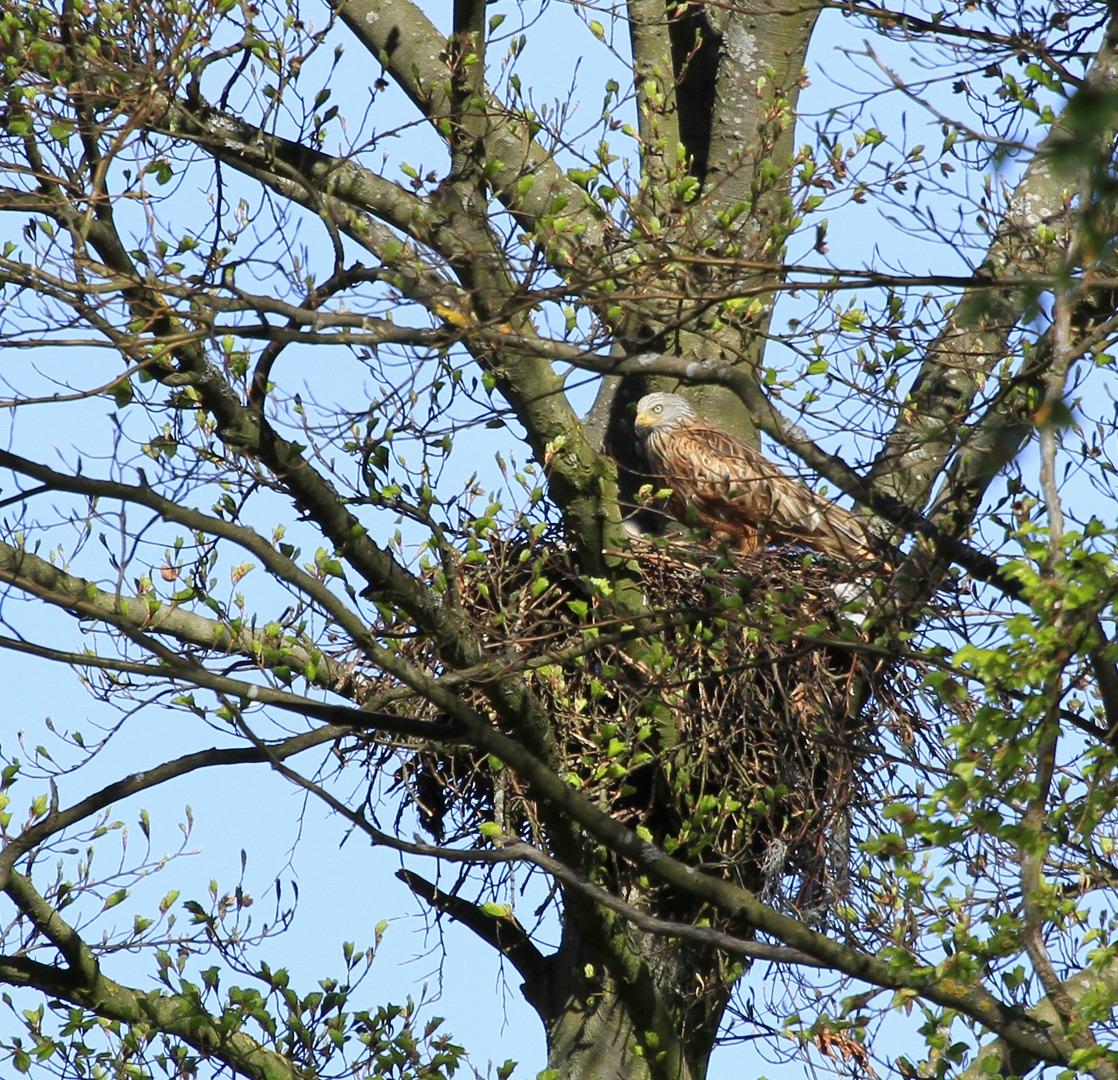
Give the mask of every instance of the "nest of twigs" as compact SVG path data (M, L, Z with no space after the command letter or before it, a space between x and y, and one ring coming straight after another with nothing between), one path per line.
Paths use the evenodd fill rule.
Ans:
M558 743L552 766L596 802L687 861L721 873L800 913L825 907L847 888L851 816L873 798L871 781L882 725L904 729L912 720L907 682L868 652L850 596L873 591L869 576L853 581L851 572L801 550L771 549L744 555L677 540L635 540L631 553L652 617L637 628L619 619L600 585L581 576L573 554L552 540L520 537L493 544L483 559L458 565L456 586L462 603L489 643L497 672L519 671L550 718ZM394 776L427 830L442 843L474 842L482 822L496 820L505 831L546 847L537 810L518 779L488 757L464 747L407 751ZM462 698L501 725L482 680L461 684ZM430 645L416 637L410 659L438 669ZM437 720L433 706L415 700L412 715ZM388 750L373 746L369 753L383 766Z

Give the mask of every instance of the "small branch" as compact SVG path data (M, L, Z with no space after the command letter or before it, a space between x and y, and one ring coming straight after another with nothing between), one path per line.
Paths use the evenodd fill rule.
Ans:
M824 0L823 6L840 11L845 15L854 14L877 20L879 31L887 33L894 31L906 40L915 34L925 34L935 38L944 37L976 42L980 44L997 46L1016 53L1034 55L1048 63L1066 79L1078 84L1079 80L1064 72L1064 67L1054 61L1042 40L1032 40L1024 35L999 33L986 27L977 29L944 20L934 21L906 11L891 9L882 5L857 3L853 0Z
M418 841L408 842L384 832L373 825L362 815L356 812L319 785L286 766L278 755L271 755L269 746L255 735L239 714L237 725L275 771L295 785L312 794L370 838L374 844L404 853L432 857L449 862L490 865L513 861L514 856L492 849L460 849L431 845ZM231 710L238 712L230 703Z
M412 892L437 910L446 914L472 932L483 941L509 960L531 990L539 987L545 982L547 971L547 959L532 943L527 933L516 919L510 915L497 917L488 915L475 905L457 896L443 892L434 884L407 869L401 869L395 874Z
M749 958L823 969L827 966L810 955L796 949L745 940L716 930L654 917L629 904L596 885L584 875L568 867L528 844L517 840L505 839L503 849L544 870L568 888L578 891L596 903L623 916L627 921L646 933L690 941Z
M258 558L272 575L310 597L359 643L370 639L367 625L320 580L283 555L253 529L204 513L163 496L145 484L131 485L116 481L60 473L41 464L0 449L0 466L30 477L57 490L93 497L107 497L149 508L166 521L233 542ZM97 611L98 618L106 618L104 611Z
M1046 992L1059 1012L1066 1028L1069 1022L1072 1003L1059 986L1043 937L1043 918L1036 900L1042 888L1042 870L1045 856L1042 837L1048 797L1054 772L1059 726L1055 714L1060 691L1058 678L1046 690L1049 697L1049 704L1043 723L1047 734L1042 737L1037 749L1037 792L1031 800L1021 820L1021 825L1028 848L1021 851L1021 882L1023 924L1022 935L1026 950Z
M202 1007L197 995L189 996L158 991L147 993L116 983L99 973L91 982L73 970L38 963L24 956L0 956L0 983L35 989L107 1019L150 1028L177 1039L196 1050L202 1057L216 1059L248 1080L315 1080L310 1074L294 1065L288 1057L264 1046L244 1033L213 1017Z
M192 102L174 101L168 110L168 133L178 139L193 142L233 169L256 176L261 172L273 175L278 182L304 187L302 203L319 214L322 210L308 194L329 193L333 198L376 213L379 218L404 232L418 232L422 238L424 226L429 226L437 215L427 201L351 159L335 157L303 144L277 136L209 104L196 95Z
M958 1080L986 1080L994 1076L1023 1076L1043 1064L1041 1060L1016 1048L1000 1037L979 1048L969 1066L958 1075ZM1109 995L1118 994L1118 963L1112 960L1100 969L1093 968L1079 972L1058 984L1074 1005L1083 997L1099 995L1100 988ZM1029 1010L1029 1016L1050 1029L1055 1039L1062 1041L1066 1036L1064 1022L1050 999L1046 997Z
M94 985L100 973L96 957L79 935L33 886L29 878L8 868L7 873L3 875L2 888L23 915L58 949L76 978L86 985Z
M184 658L161 643L129 627L119 627L130 639L151 651L163 661L162 676L173 675L186 682L255 704L268 705L322 721L341 730L350 731L371 728L397 735L443 741L456 739L462 732L452 724L417 720L388 713L348 706L328 704L211 672L200 664Z
M87 579L72 575L24 549L0 542L0 581L83 619L110 620L116 625L124 623L150 634L166 635L186 646L220 653L240 655L259 663L259 649L270 644L269 637L260 631L247 626L235 631L228 625L187 610L173 603L161 602L155 597L106 592ZM352 679L352 671L324 655L316 664L315 682L327 689L341 692ZM97 658L43 648L40 652L32 644L4 639L3 646L77 665L99 666ZM303 675L311 659L312 647L286 638L284 663ZM50 483L35 491L54 489Z
M67 809L53 811L40 821L27 827L0 852L0 888L5 887L6 878L16 860L67 828L132 795L158 787L170 780L204 768L281 760L348 734L351 728L322 727L269 746L266 752L258 747L242 747L225 749L211 748L183 756L115 781Z
M297 310L301 313L305 312L304 319L311 318L321 305L337 292L350 288L355 282L378 278L378 274L369 272L359 265L345 271L338 269L326 282L310 290L304 302ZM257 361L250 384L248 400L251 407L262 409L266 395L272 367L288 340L272 340L262 351ZM293 312L288 323L288 329L298 328L299 322ZM388 320L377 320L386 324Z
M1048 572L1052 573L1059 558L1064 529L1062 506L1056 475L1057 434L1059 426L1055 413L1062 405L1069 364L1070 321L1073 300L1066 288L1058 290L1054 311L1052 363L1044 378L1044 395L1036 418L1039 434L1041 461L1040 482L1045 501L1049 530Z

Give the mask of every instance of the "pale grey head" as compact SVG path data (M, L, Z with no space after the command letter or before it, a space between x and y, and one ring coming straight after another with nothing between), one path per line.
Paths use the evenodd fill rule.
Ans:
M654 429L660 432L672 431L683 421L698 418L699 414L683 397L677 394L664 392L656 392L644 396L638 401L634 424L634 429L638 438L643 441Z

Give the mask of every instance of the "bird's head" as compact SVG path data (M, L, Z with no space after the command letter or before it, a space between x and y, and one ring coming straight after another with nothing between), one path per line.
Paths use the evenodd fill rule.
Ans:
M697 417L698 413L692 407L683 397L677 394L664 392L656 392L644 396L638 401L634 423L634 429L638 438L644 439L653 429L671 430L684 420Z

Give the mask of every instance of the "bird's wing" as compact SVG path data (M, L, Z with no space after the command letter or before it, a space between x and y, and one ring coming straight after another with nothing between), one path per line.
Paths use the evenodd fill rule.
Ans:
M684 487L691 486L691 500L700 512L728 523L736 522L763 530L771 542L807 543L817 549L845 559L873 559L877 556L870 536L862 522L844 509L784 473L779 467L740 439L699 420L679 425L670 441L673 469L681 477Z
M808 543L818 549L843 558L874 560L876 555L871 537L863 523L848 511L803 485L782 478L783 483L777 487L774 483L772 517L773 524L788 531L788 536Z
M667 508L684 523L702 525L717 534L729 537L750 550L757 546L759 525L766 519L769 502L764 478L773 471L761 455L736 438L699 420L690 420L658 434L646 444L655 468L673 492Z
M691 466L694 482L712 493L717 492L762 517L770 516L774 484L797 485L758 451L733 435L698 420L680 425L675 434L675 453Z

